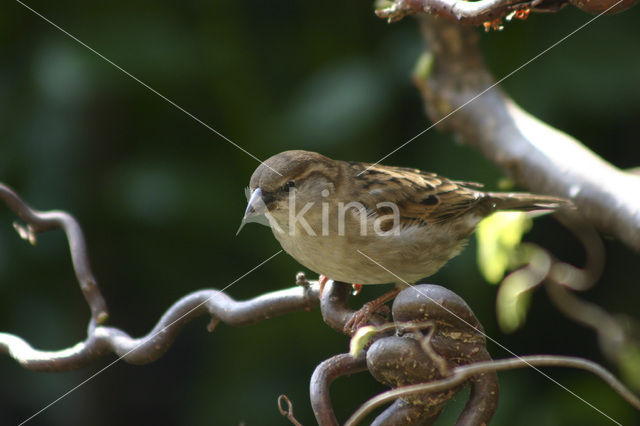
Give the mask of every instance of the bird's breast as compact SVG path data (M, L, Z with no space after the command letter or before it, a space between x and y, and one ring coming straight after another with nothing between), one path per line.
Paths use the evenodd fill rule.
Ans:
M272 226L273 232L285 251L305 267L319 274L325 275L331 279L344 282L365 284L396 283L413 283L436 272L451 258L459 253L467 236L473 231L472 223L453 223L403 227L397 232L390 232L382 235L374 230L372 224L362 228L359 223L349 222L344 228L344 232L340 232L336 223L323 232L322 228L311 227L314 232L310 234L304 225L296 224L292 227L287 223L280 223L277 228Z

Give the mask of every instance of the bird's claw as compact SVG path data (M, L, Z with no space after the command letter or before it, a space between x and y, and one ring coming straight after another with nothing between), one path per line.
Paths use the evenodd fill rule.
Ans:
M358 311L354 312L350 319L347 322L344 327L344 332L349 335L354 335L359 328L367 325L374 315L380 315L386 317L390 314L390 308L384 304L381 305L375 300L363 305Z
M353 296L357 296L362 291L363 285L354 283L355 284L352 284L353 291L352 294Z
M319 283L319 298L321 299L324 288L329 279L327 276L323 275L319 275L318 281Z

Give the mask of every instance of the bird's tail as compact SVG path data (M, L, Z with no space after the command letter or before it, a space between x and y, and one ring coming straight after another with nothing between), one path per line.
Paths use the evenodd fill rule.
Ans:
M571 201L563 198L552 196L538 195L526 193L511 193L491 192L486 194L487 200L492 206L494 210L515 210L522 211L545 210L554 210L562 208L575 208Z

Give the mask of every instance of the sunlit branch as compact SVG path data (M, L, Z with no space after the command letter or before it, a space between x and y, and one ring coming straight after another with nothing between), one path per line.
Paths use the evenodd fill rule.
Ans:
M475 1L453 0L394 0L390 5L376 10L376 15L391 22L397 21L405 16L418 13L429 13L463 24L479 25L499 19L516 10L529 9L536 11L556 11L567 5L567 0L534 0L530 1L510 0L483 0Z
M577 207L577 211L600 230L619 239L640 253L640 181L640 176L616 168L595 154L574 138L541 122L520 108L498 86L482 93L494 84L494 80L486 69L478 43L479 33L474 29L421 14L419 20L426 46L424 63L432 64L417 71L414 79L423 96L428 116L435 122L462 106L437 126L443 130L452 132L457 139L476 148L505 171L516 182L534 192L556 195L571 199Z

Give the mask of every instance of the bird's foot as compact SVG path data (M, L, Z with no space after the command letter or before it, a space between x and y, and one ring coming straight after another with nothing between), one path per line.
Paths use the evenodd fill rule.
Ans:
M363 285L354 283L355 284L352 284L353 291L352 294L353 296L357 296L362 291Z
M352 335L361 327L368 324L372 317L377 314L386 315L390 312L390 308L384 304L393 299L400 291L400 289L394 289L371 301L364 304L361 309L355 312L347 322L344 327L344 332L349 335Z
M323 275L319 275L318 281L319 283L319 299L321 299L324 288L326 284L329 279L327 276Z
M368 324L371 319L374 315L381 315L386 316L391 310L384 304L377 306L373 301L364 304L361 309L355 312L354 313L344 327L344 332L349 335L354 335L358 329Z

